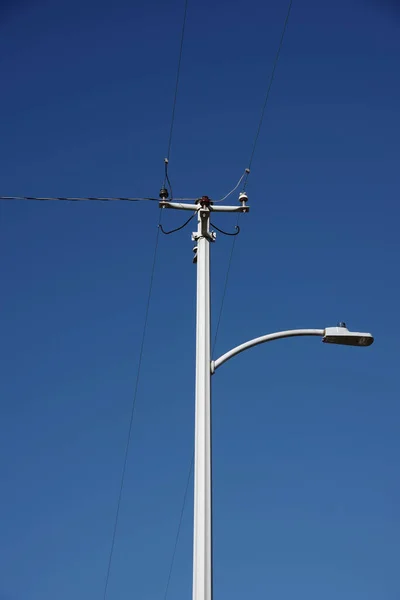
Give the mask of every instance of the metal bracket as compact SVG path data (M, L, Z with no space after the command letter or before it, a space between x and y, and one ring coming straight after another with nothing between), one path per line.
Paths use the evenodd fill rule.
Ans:
M199 217L201 222L201 233L195 232L192 233L192 241L196 241L200 238L204 238L209 240L210 242L214 242L216 239L216 233L213 231L209 231L210 210L208 209L200 209L199 213Z
M210 242L214 242L216 239L216 233L213 231L203 233L199 234L198 232L193 232L191 238L192 241L196 241L201 238L205 238L209 240Z

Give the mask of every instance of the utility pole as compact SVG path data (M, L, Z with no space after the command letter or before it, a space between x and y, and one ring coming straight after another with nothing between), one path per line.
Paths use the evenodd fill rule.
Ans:
M193 576L193 600L213 600L212 555L212 474L211 431L211 340L210 293L210 245L216 240L216 235L210 228L210 217L213 212L248 212L247 196L243 191L239 196L239 206L214 205L208 197L204 196L192 204L170 202L163 199L159 207L172 209L193 211L197 213L198 225L197 231L191 235L195 244L193 261L197 266L196 350L195 418L194 498Z
M211 361L210 292L210 245L216 240L216 235L210 228L210 217L213 212L248 212L247 195L243 192L239 194L239 206L226 206L215 204L205 195L193 204L180 203L167 201L168 193L164 187L160 193L161 200L160 207L181 210L187 210L197 213L198 225L197 232L193 233L192 239L196 244L194 248L195 255L193 262L197 264L196 358L195 430L194 495L193 583L192 600L213 600L212 525L212 483L211 396L211 376L221 365L242 352L255 346L279 339L295 337L312 336L320 337L324 343L364 347L370 346L375 340L370 333L353 332L348 330L345 323L341 322L335 327L329 327L322 329L303 329L289 330L263 335L248 341L227 352L216 360Z

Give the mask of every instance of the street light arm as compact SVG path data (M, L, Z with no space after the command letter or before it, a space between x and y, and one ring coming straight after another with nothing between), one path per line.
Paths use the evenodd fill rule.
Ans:
M238 354L250 348L273 340L299 336L313 336L324 337L325 329L298 329L296 330L289 330L268 334L248 341L232 349L220 357L216 360L211 362L211 373L213 374L217 368Z

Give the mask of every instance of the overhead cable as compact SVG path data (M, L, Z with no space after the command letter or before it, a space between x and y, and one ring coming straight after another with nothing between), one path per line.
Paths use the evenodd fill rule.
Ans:
M214 203L221 203L224 201L237 190L244 178L250 171L247 167L243 173L239 180L233 189L220 199L221 200L214 201Z
M251 168L255 153L263 122L266 110L270 95L271 89L280 55L289 19L291 11L292 5L293 0L289 0L288 7L279 43L277 51L275 57L270 77L264 102L263 104L259 121L248 164L249 171ZM247 172L244 183L244 189L246 186L249 172L248 174Z
M172 142L174 129L176 108L177 102L180 79L181 67L185 35L187 15L188 0L184 0L184 11L182 25L177 67L175 84L172 108L170 127L167 148L167 155L164 161L165 167L163 188L166 188L167 182L171 192L171 198L173 198L172 186L169 178L168 169L171 152Z
M159 199L155 198L147 197L140 198L126 197L49 197L7 196L0 196L0 200L9 201L13 200L32 201L66 201L70 202L89 201L114 202L115 201L137 202L144 201L152 201L159 202Z
M149 315L150 303L152 294L159 239L161 221L162 209L160 209L159 216L159 220L158 224L150 276L144 320L139 353L139 357L131 408L128 430L125 448L116 509L110 548L108 558L106 576L103 594L103 599L106 600L115 546L117 532L122 498L125 480L134 419L141 369Z

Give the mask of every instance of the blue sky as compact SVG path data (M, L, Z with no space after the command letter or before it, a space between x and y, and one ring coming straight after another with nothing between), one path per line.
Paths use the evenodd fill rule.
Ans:
M215 598L270 598L276 600L393 600L399 598L399 370L398 329L400 240L398 232L400 89L400 11L394 2L351 0L328 3L295 0L248 186L251 210L241 221L215 354L268 331L300 327L325 327L345 319L350 329L373 331L377 342L369 350L324 346L314 339L285 340L245 353L221 369L213 380L214 424ZM103 592L124 449L135 380L158 216L157 204L0 203L1 338L0 501L0 600L98 600ZM0 12L0 165L0 195L157 196L163 176L183 7L181 2L114 3L69 0L29 1L3 3ZM189 229L160 240L127 473L108 594L109 600L163 600L193 445L195 273ZM190 1L170 169L175 195L220 197L235 185L247 163L286 10L282 2ZM191 597L192 492L190 488L168 598L182 600ZM212 251L214 324L219 311L231 240L219 235ZM180 225L182 214L163 214L165 227ZM216 224L229 230L235 218L217 216Z

